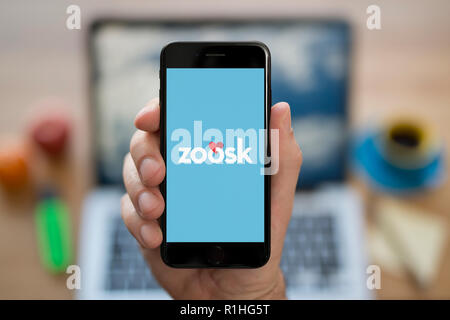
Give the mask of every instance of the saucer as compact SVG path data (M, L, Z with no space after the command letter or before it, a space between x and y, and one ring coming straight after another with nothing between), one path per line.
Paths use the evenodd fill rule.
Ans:
M438 151L428 164L421 168L415 169L403 169L395 166L386 159L377 147L377 133L368 133L362 135L356 139L353 149L353 158L357 170L365 176L371 185L383 190L393 192L414 192L429 188L435 187L443 181L445 169L444 157L442 149Z

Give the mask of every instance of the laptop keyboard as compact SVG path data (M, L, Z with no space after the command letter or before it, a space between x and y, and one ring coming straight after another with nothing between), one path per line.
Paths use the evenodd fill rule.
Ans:
M119 216L114 221L112 231L111 253L109 261L109 265L106 282L106 289L111 291L118 290L142 290L160 288L159 284L155 280L142 256L135 239L130 233Z
M325 289L336 284L335 277L339 270L338 239L336 232L336 224L335 217L328 215L318 215L312 216L304 215L294 217L291 219L286 236L281 264L281 268L285 276L286 284L288 288L292 286L308 288L306 287L312 287Z
M336 225L335 216L322 214L320 215L309 215L293 216L290 222L285 240L281 265L288 288L292 286L307 289L312 288L327 289L336 285L335 276L339 271L340 265L338 250L338 238L336 232ZM142 290L159 288L158 284L151 274L140 252L135 240L125 226L121 218L117 217L114 221L112 232L111 252L109 262L108 271L106 275L106 289L111 291L120 290Z

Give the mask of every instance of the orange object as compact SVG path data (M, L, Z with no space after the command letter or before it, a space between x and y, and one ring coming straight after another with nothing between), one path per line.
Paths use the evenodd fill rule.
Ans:
M0 183L6 188L10 190L17 190L26 185L29 179L29 169L27 163L27 154L25 146L16 146L0 147Z

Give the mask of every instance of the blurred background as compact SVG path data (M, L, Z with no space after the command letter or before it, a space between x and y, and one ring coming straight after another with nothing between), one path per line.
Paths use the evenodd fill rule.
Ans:
M99 291L148 290L158 289L147 273L144 285L138 270L144 268L142 261L124 266L138 256L128 257L123 245L131 242L121 224L103 231L102 222L91 220L109 198L95 191L120 186L121 164L132 130L132 121L137 111L158 92L159 51L165 43L176 40L259 40L267 43L272 52L273 70L273 102L288 101L293 109L293 126L305 158L298 186L298 203L302 197L324 199L333 205L339 195L323 197L323 186L346 184L354 194L360 209L342 209L356 214L341 220L339 215L310 220L301 204L295 206L301 218L293 220L286 246L283 266L291 287L315 287L311 292L333 292L333 274L354 265L360 269L344 279L366 286L367 266L374 265L381 269L381 287L361 297L384 299L450 299L450 249L448 233L450 225L450 186L446 174L450 144L450 3L446 1L220 1L33 1L2 1L0 8L0 299L68 299L80 297L76 290L69 290L66 285L66 266L79 263L89 280L102 270L94 271L96 243L103 242L103 232L113 234L109 253L101 260L107 279L83 297L110 297ZM73 3L81 8L81 30L66 28L67 9ZM373 4L380 8L381 29L368 30L367 20L374 13L365 11ZM337 218L340 232L354 236L332 238L331 226ZM116 196L108 203L116 212L120 206ZM340 245L346 242L359 242L358 246ZM292 265L301 265L301 270L292 270Z

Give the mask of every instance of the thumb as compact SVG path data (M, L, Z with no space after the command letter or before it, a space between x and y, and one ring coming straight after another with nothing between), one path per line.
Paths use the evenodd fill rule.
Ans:
M272 163L275 168L279 167L277 172L271 177L271 234L272 252L273 258L281 258L281 254L286 231L292 211L293 204L298 176L302 160L302 153L295 139L291 125L291 120L290 107L286 102L281 102L274 105L271 110L270 125L271 130L278 129L278 154L276 151L276 141L272 141Z

